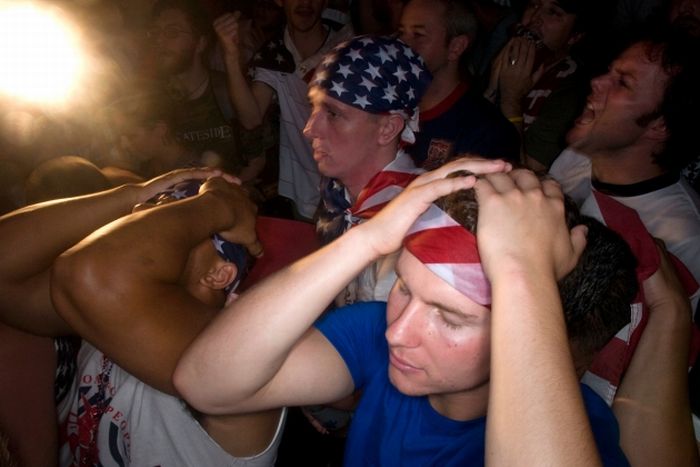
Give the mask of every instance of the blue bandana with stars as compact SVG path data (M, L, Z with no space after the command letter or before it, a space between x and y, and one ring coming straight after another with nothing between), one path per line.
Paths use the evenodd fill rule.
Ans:
M418 105L432 78L421 57L406 44L397 38L385 36L358 36L337 46L329 52L318 66L312 84L326 91L329 96L349 105L371 113L397 113L407 120L401 139L409 144L415 141L414 132L418 131Z
M224 290L227 296L234 291L244 278L248 271L249 261L250 258L245 248L238 244L226 240L218 234L212 234L212 243L220 257L227 261L236 265L237 269L237 274L235 278ZM203 182L202 180L188 180L179 183L163 191L147 201L147 204L153 204L158 205L194 196L199 193L199 189Z

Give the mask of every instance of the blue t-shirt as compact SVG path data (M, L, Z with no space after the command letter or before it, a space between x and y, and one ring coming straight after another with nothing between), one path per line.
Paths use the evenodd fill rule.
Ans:
M407 396L399 392L388 379L388 347L384 335L386 328L386 304L382 302L368 302L353 305L330 312L320 319L316 326L334 346L344 360L352 376L356 389L362 389L362 396L352 422L345 449L345 466L484 466L484 454L486 418L467 421L457 421L444 417L433 409L426 396L419 397ZM606 466L629 466L619 446L619 433L617 423L611 411L601 398L583 384L582 392L601 457Z
M468 152L490 159L502 158L511 161L520 161L520 136L515 126L504 117L496 106L481 96L469 92L467 85L461 84L451 94L435 107L420 113L420 130L416 135L416 142L406 149L418 166L430 170L444 164L446 160L454 156Z

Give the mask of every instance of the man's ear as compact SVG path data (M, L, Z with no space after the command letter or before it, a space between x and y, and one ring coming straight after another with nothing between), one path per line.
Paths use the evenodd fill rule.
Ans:
M405 122L404 118L397 114L389 114L387 115L382 115L380 121L378 139L378 143L381 145L391 144L402 132L404 128Z
M461 56L467 49L470 43L469 37L465 33L452 38L448 45L448 59L451 61L459 61Z
M232 283L238 273L237 266L234 264L223 260L219 260L214 264L200 280L200 284L211 289L218 290L222 290Z
M586 33L584 32L573 32L567 43L567 44L570 48L579 42L585 37Z
M204 53L208 45L208 40L206 36L202 35L199 39L197 43L197 48L196 50L198 54L200 54Z
M649 138L653 141L660 143L664 142L668 137L668 130L663 117L659 116L653 120L648 124L645 132L648 138Z

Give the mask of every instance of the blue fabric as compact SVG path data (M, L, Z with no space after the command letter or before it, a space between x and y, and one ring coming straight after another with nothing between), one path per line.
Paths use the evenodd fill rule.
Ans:
M514 162L520 161L520 137L516 128L500 112L496 107L481 96L465 91L448 109L432 111L432 109L422 113L420 120L420 130L416 135L416 142L405 149L413 158L417 166L432 170L454 156L469 152L490 159L504 159ZM438 106L448 105L444 103Z
M436 412L430 405L427 397L409 397L398 392L388 380L388 347L384 335L386 328L386 304L382 302L366 302L331 311L318 320L316 326L334 346L344 360L352 376L356 389L362 389L362 398L353 418L345 449L345 466L484 466L485 418L462 422L449 419ZM616 421L607 405L589 388L582 385L582 391L600 453L606 466L629 466L618 444L619 435Z

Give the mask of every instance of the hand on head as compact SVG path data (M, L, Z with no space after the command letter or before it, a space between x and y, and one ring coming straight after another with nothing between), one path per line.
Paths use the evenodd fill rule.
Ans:
M138 188L136 198L132 204L133 205L144 203L158 194L179 183L188 180L205 180L212 177L223 177L231 183L241 183L236 177L223 173L220 169L208 168L190 168L173 170L149 180L135 185Z
M398 196L369 221L357 227L369 232L369 240L374 251L380 256L385 255L397 250L401 246L404 236L414 222L430 205L435 200L452 192L473 187L476 181L475 175L507 171L511 169L511 165L501 160L489 160L477 158L463 158L448 163L435 170L423 174L418 177ZM448 177L452 172L467 171L470 175L455 177Z
M231 176L216 176L208 179L200 188L200 193L212 193L224 200L225 206L230 209L233 217L232 227L224 231L218 232L225 240L244 246L253 257L260 257L263 253L263 246L258 240L255 228L256 222L257 207L249 198L245 190Z
M477 239L482 265L491 281L499 271L526 271L531 274L551 274L556 279L560 279L574 268L586 244L586 226L577 226L569 231L565 220L564 197L558 183L552 180L541 181L532 171L521 169L509 172L485 175L476 182L475 187L479 208L479 215L477 227Z
M687 293L682 285L672 261L663 241L655 238L660 257L660 262L658 270L643 282L644 299L651 313L657 310L667 309L682 310L689 319L692 314Z

